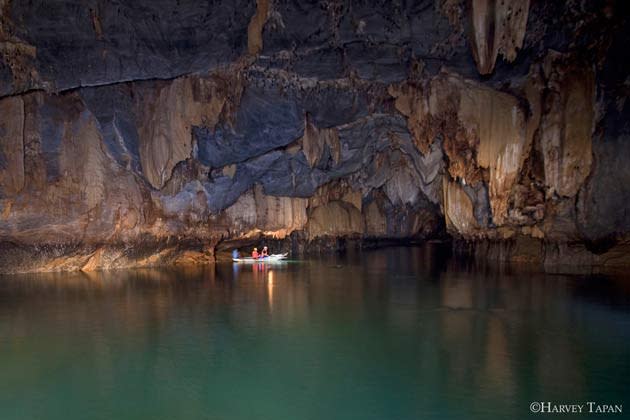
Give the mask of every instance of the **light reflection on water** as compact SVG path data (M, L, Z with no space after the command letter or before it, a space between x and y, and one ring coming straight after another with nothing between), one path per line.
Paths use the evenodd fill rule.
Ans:
M11 276L0 280L0 418L140 418L295 419L528 418L530 401L626 403L630 382L630 283L624 278L548 276L524 269L483 267L448 258L432 246L373 251L351 256L277 264L205 266L175 269Z

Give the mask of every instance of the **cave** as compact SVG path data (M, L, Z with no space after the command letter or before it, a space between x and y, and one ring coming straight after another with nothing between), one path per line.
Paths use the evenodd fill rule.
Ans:
M455 250L484 259L535 262L556 271L575 266L617 268L628 266L630 181L628 133L627 6L622 2L587 2L581 6L526 1L348 2L161 1L130 3L54 1L3 1L0 25L0 271L7 272L87 270L210 262L224 258L230 248L267 240L292 253L334 252L342 242L358 248L387 243L416 243L429 240L451 241Z
M69 307L102 326L114 321L89 312L87 301L104 313L118 307L117 321L131 329L150 318L163 323L184 303L204 314L196 293L221 306L221 297L242 291L245 300L264 292L267 305L299 305L281 319L308 319L307 303L328 297L325 304L359 323L359 310L385 295L404 306L411 295L389 287L409 287L410 274L441 279L417 289L445 312L423 332L445 345L487 352L478 361L446 354L451 374L472 381L463 371L476 362L497 387L544 401L557 394L533 395L502 357L531 336L492 311L526 307L565 326L566 319L546 312L536 303L536 289L551 300L570 300L570 311L601 299L623 313L610 326L627 319L627 283L623 276L630 266L630 137L630 3L623 0L550 1L533 0L0 0L0 308L0 333L5 320L20 331L32 324L15 319L17 313L39 312L32 290L61 292ZM565 401L572 392L594 398L585 378L571 379L572 368L591 375L564 336L555 349L540 342L533 353L568 359L560 367ZM306 263L299 268L249 267L246 278L266 282L261 290L236 283L242 260L264 245L273 253ZM351 418L418 418L410 405L397 416L389 409L393 397L369 413L347 406ZM299 418L262 408L260 412L216 410L217 418ZM101 294L116 301L125 292L153 315L95 298ZM315 291L272 286L308 277ZM388 373L356 371L366 398L372 393L362 385ZM623 402L617 382L607 395L612 408ZM410 324L404 312L390 314L404 332ZM556 381L539 372L541 387L552 389ZM532 414L498 409L504 419ZM555 364L542 359L531 369L548 370ZM489 315L482 321L455 321L479 313ZM609 352L618 361L629 355L612 346ZM500 304L494 301L503 280L507 286ZM552 275L567 280L567 296ZM312 418L336 418L324 408ZM466 418L455 410L435 417ZM387 282L376 275L381 269L393 273ZM357 343L373 343L357 329ZM479 341L459 341L473 330ZM27 410L29 418L44 418L41 412ZM443 359L425 349L437 366ZM321 287L323 273L335 281ZM146 418L162 418L147 407ZM197 290L199 280L214 292ZM341 278L359 282L342 287ZM520 339L504 331L519 331Z

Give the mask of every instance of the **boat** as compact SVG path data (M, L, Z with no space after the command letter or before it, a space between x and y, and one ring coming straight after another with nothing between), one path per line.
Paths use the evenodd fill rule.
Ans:
M276 262L284 260L288 257L288 252L283 254L273 254L266 257L256 258L249 257L237 258L232 258L233 262L242 263L259 263Z

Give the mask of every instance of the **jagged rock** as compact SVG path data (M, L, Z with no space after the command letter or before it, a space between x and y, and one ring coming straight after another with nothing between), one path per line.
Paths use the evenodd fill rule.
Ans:
M471 5L470 17L472 22L471 29L471 43L473 54L480 74L488 74L493 71L498 54L502 54L507 61L514 61L518 50L522 47L529 13L529 0L472 0Z
M479 136L479 146L476 159L479 166L489 170L489 198L492 211L493 221L498 225L503 224L507 216L508 202L511 190L519 174L530 147L531 139L526 137L526 119L517 99L510 95L483 88L468 89L467 94L463 94L460 105L459 117L467 127L475 127L477 132L473 135Z
M527 120L517 97L479 85L448 73L441 73L423 87L404 84L389 91L396 99L396 108L406 117L410 131L414 134L415 143L422 153L426 154L438 135L443 137L445 152L449 158L449 174L456 179L461 179L464 184L477 184L482 178L481 168L489 170L489 195L493 218L496 224L503 224L506 218L511 190L519 174L530 147L534 130L527 125Z
M461 120L466 118L467 107L462 108L462 95L467 94L469 88L459 76L444 71L421 86L411 86L404 84L398 90L390 88L390 93L396 97L396 108L406 116L410 131L414 134L414 141L421 153L426 154L435 140L441 138L444 151L449 159L448 171L452 177L464 179L469 183L475 183L479 181L481 176L472 151L477 148L479 139L474 127L467 127L463 124L471 122Z
M430 133L428 117L430 112L427 96L425 91L426 87L404 83L400 85L390 85L389 90L389 94L395 98L395 105L397 110L406 117L409 130L413 134L416 146L424 154L428 153L430 146L433 142L433 137Z
M136 114L138 119L139 153L142 169L147 180L156 188L160 189L171 176L173 168L177 163L190 157L193 149L191 128L202 124L212 130L216 125L223 110L227 93L221 92L217 84L211 79L184 77L165 84L161 83L142 84L140 89L134 93L136 98Z
M332 173L334 177L344 176L356 172L351 179L357 183L356 188L379 188L387 184L392 197L398 196L397 201L412 202L422 193L435 202L439 200L435 185L439 184L438 173L442 166L442 154L440 148L436 146L427 156L421 156L414 146L402 119L392 116L378 114L370 118L359 120L353 124L345 126L339 130L341 146L341 164L334 167ZM400 176L413 180L414 184L406 185L402 190L397 180Z
M305 128L304 135L301 140L303 152L311 168L320 162L327 146L334 165L340 163L340 148L339 137L336 128L323 129L319 129L310 122L307 115L305 123Z

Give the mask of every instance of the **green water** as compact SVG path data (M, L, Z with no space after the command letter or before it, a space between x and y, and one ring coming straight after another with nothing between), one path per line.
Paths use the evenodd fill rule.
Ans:
M439 419L590 418L586 415L543 416L530 414L531 401L548 401L568 404L589 401L623 405L622 419L630 413L630 278L542 275L525 269L481 267L455 260L428 246L423 248L392 248L359 255L257 267L231 264L173 270L133 270L86 274L23 275L0 278L0 419Z

